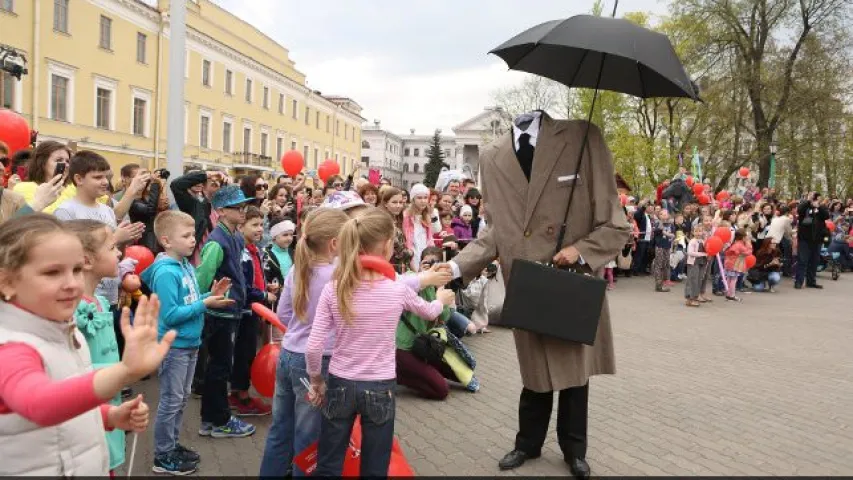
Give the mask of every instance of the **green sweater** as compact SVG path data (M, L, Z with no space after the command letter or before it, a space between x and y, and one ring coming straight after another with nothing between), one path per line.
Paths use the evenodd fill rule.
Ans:
M423 319L413 313L406 311L403 314L417 331L418 334L426 332L440 323L445 323L450 316L451 312L450 307L445 306L439 320L434 322ZM396 348L405 351L410 351L416 334L401 320L398 324L396 331ZM434 301L437 297L437 291L436 287L427 287L420 292L420 297L427 301Z

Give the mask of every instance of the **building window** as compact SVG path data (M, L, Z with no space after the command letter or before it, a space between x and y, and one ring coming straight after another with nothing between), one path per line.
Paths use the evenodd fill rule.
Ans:
M356 139L356 128L354 126L350 128L352 128L351 137L355 142Z
M209 148L210 142L210 116L203 114L200 117L200 146L203 148Z
M230 70L226 70L225 75L225 93L228 95L233 95L233 72Z
M365 140L363 142L362 140L361 148L364 149L369 149L371 148L369 142Z
M54 0L54 10L53 27L56 32L68 33L68 6L69 0Z
M418 163L414 163L413 168L413 173L419 173L419 165Z
M243 149L244 153L251 153L251 141L252 131L250 127L244 127L243 144Z
M0 107L14 110L15 104L14 100L17 86L17 80L6 72L0 71L0 93L1 91L0 100L2 100L2 104Z
M228 121L223 121L223 133L222 148L223 152L227 153L231 153L232 133L232 124Z
M261 149L260 154L263 156L267 156L268 148L268 138L269 134L265 132L262 132L260 137L261 143L260 147Z
M409 148L405 148L404 151L404 156L407 156L407 158L410 154L410 150Z
M330 117L328 114L326 117L326 132L329 133L330 133Z
M298 102L295 98L292 101L292 118L296 120L298 120Z
M414 157L419 157L420 155L420 150L417 148L415 148L414 151Z
M347 125L344 125L344 132L345 140L348 140L349 138L349 134L348 136L349 130Z
M110 129L110 125L111 117L110 113L111 107L111 97L112 93L110 90L102 88L96 88L96 127L104 129Z
M306 144L303 148L303 158L306 163L309 157L309 146L307 145Z
M284 94L279 94L278 109L278 113L282 115L286 112L284 112L285 104L285 98Z
M295 151L296 149L297 151L297 143L296 141L292 141L291 143L291 147L290 149Z
M264 109L268 109L270 108L269 87L265 86L263 88L263 107Z
M280 159L283 155L283 138L281 137L277 137L276 142L276 159Z
M246 90L245 99L247 103L251 103L252 101L252 93L253 83L251 79L246 79Z
M403 167L403 171L404 173L408 173L409 169L409 165L406 163L404 163Z
M319 165L319 150L318 148L314 148L314 164L315 166Z
M340 122L338 119L336 122L335 135L339 137L340 135Z
M361 159L361 164L362 162L365 166L369 166L369 157L367 156L362 156Z
M146 57L147 37L145 34L138 32L137 35L137 47L136 52L137 62L142 63L146 63Z
M334 157L335 162L337 163L339 159L339 155L336 153Z
M211 61L204 59L202 65L202 85L209 87L212 85L211 72Z
M109 17L101 16L100 19L100 37L99 46L104 49L111 50L111 29L112 21Z
M14 12L14 5L13 0L3 0L1 1L0 2L0 9L10 12Z
M319 131L320 127L320 113L318 110L315 115L315 126Z
M51 77L51 105L50 119L62 121L69 121L70 117L69 112L69 86L70 82L69 78L54 74Z
M445 158L450 158L450 149L445 149L444 152Z
M305 125L310 125L310 107L306 106L305 109L304 121Z
M144 98L133 98L133 135L145 136L146 132L146 124L147 102Z

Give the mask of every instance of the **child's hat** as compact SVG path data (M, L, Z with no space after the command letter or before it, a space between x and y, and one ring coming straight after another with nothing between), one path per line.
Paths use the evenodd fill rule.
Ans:
M473 210L471 206L469 205L465 205L461 207L460 212L460 216L464 215L466 213L473 215Z
M323 202L322 207L340 209L345 211L354 207L366 205L359 195L355 192L349 191L336 191L328 196Z
M288 220L284 220L277 223L271 227L270 232L272 239L282 234L295 232L296 226L292 221Z
M212 205L214 209L226 208L236 206L250 201L252 199L247 198L241 189L236 185L228 185L219 189L214 195L212 199Z

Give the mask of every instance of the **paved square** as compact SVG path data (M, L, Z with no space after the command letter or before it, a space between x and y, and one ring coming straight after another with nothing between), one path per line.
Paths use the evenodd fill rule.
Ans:
M617 375L591 380L588 459L594 475L853 475L853 315L851 311L851 274L836 282L823 278L824 291L794 290L787 280L777 294L745 294L743 303L735 304L714 296L715 302L694 310L683 305L681 285L676 285L671 293L654 293L650 278L620 279L610 298L616 349ZM420 400L401 387L395 431L417 475L568 475L559 450L553 423L542 457L513 472L498 472L497 461L512 447L516 429L518 396L521 387L511 332L495 328L495 333L466 340L476 355L482 390L475 395L456 387L446 402ZM191 400L186 414L182 442L198 449L202 457L200 475L257 475L270 417L257 418L258 433L249 439L208 440L198 436L199 400ZM151 474L153 437L150 430L140 437L134 474ZM139 385L152 407L156 408L156 379Z

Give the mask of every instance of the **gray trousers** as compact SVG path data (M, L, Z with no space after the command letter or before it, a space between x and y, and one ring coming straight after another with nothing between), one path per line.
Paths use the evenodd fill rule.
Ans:
M697 257L693 265L687 265L687 278L685 284L685 298L693 300L697 299L701 292L703 282L706 278L706 258Z

